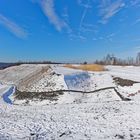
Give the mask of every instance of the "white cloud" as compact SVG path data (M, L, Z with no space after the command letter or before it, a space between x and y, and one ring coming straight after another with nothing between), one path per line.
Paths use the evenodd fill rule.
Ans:
M53 24L58 31L60 31L64 28L67 28L68 27L67 23L60 18L55 11L54 5L54 1L52 0L41 0L40 3L42 9L44 13L49 20L51 24Z
M103 0L102 2L102 6L101 4L100 9L101 7L100 12L102 18L101 23L106 24L111 17L112 17L120 11L125 5L125 4L122 0L118 0L114 2L110 2L109 0Z
M24 38L27 37L27 32L21 27L14 22L9 19L1 14L0 15L0 24L2 25L9 31L16 36L20 38Z

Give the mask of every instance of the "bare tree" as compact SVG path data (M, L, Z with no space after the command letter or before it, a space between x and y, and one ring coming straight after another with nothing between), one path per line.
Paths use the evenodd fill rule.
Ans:
M140 51L137 55L136 60L136 65L140 65Z

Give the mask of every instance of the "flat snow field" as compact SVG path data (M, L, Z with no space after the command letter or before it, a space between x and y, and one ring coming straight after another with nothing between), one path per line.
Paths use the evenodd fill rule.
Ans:
M127 67L115 66L107 66L108 71L100 72L93 72L77 70L62 67L61 65L50 65L50 70L44 73L41 79L40 78L36 81L33 81L33 85L29 86L30 84L28 86L29 89L34 92L45 92L54 90L65 89L71 89L76 90L89 91L109 87L115 87L119 91L121 95L132 100L130 101L122 101L120 97L116 93L114 90L110 89L93 93L82 93L66 92L62 95L59 95L57 100L53 101L43 100L29 100L27 105L24 101L15 98L14 94L10 95L9 98L13 104L9 104L3 100L3 96L13 85L10 84L19 85L19 80L26 78L33 73L49 65L22 65L8 68L0 71L0 140L121 140L140 140L140 71L140 67L135 67L131 66ZM130 86L123 86L117 85L113 79L113 77L119 77L123 79L132 80L137 82Z

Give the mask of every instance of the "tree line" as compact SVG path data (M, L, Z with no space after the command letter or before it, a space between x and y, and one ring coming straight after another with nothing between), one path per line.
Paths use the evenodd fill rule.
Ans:
M129 57L125 59L122 59L117 57L112 54L108 54L101 60L97 60L96 59L95 64L108 65L124 65L122 66L129 65L133 65L140 66L140 52L136 54L138 55L134 58L135 57Z

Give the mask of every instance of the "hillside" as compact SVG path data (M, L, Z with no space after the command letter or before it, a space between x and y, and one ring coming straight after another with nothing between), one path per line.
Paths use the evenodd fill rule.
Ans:
M139 117L140 107L139 98L140 100L139 88L140 86L139 67L106 66L107 71L97 72L85 71L63 67L62 65L23 65L12 67L0 71L0 121L0 139L4 140L33 139L39 140L56 139L61 140L70 139L74 139L78 140L83 139L111 140L122 139L140 139L139 130L140 121ZM69 90L84 91L80 93L72 92L65 92L56 96L54 101L54 97L46 98L40 100L42 96L47 97L48 95L48 91L54 91L58 90ZM113 89L108 89L93 93L86 93L86 92L100 89L109 87L114 87L123 97L131 99L130 101L123 101L116 93ZM9 89L14 86L20 91L19 96L20 98L16 98L16 94L14 89ZM5 101L4 98L10 98L11 104ZM6 94L11 92L11 95ZM125 84L121 85L123 81ZM23 90L25 96L23 97Z

